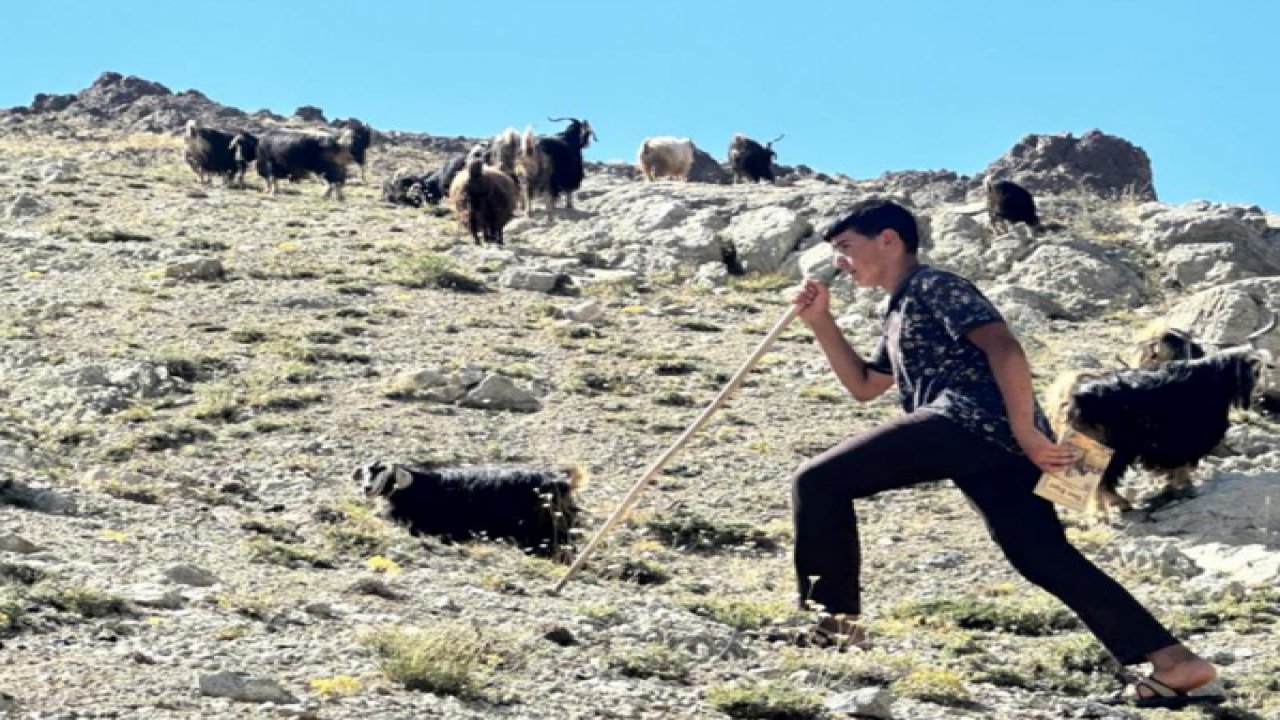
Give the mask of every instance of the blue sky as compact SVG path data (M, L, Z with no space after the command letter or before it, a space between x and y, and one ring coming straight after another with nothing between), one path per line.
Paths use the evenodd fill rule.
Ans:
M1129 139L1149 152L1160 199L1254 203L1280 212L1280 59L1275 52L1280 2L1256 1L1125 0L1060 2L930 0L789 2L455 2L241 2L82 1L44 0L7 6L0 41L0 106L26 105L36 92L75 92L107 69L159 81L175 91L194 88L227 105L288 113L301 104L318 105L331 117L359 117L377 127L453 135L489 135L509 125L552 131L548 116L588 117L601 138L587 153L594 160L631 160L645 135L684 135L718 157L735 131L766 139L785 131L778 161L867 178L889 170L946 168L969 175L980 170L1028 133L1084 132L1094 127Z

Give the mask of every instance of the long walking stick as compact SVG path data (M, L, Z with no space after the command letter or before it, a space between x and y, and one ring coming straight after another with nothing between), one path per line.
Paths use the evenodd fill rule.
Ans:
M619 505L578 556L551 591L556 595L582 567L586 560L612 529L622 521L643 490L666 464L706 423L715 412L723 405L781 333L797 315L799 309L793 305L773 326L726 385L694 421L675 441L671 446L649 465L642 476L630 489ZM814 279L829 285L835 276L835 268L825 267L814 274Z

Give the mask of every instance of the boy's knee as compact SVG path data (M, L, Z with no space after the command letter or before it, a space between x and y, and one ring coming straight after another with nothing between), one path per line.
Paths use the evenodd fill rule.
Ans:
M822 496L831 490L829 476L824 470L823 464L811 460L804 463L797 469L792 478L792 494L795 499L809 499Z

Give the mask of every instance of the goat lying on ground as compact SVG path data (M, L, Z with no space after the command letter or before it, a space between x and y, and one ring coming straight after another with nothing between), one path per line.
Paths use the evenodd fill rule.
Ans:
M1167 489L1176 492L1190 487L1190 471L1221 442L1230 425L1229 412L1233 406L1248 409L1254 402L1265 367L1265 354L1255 351L1241 350L1218 353L1195 360L1173 361L1159 367L1091 373L1071 372L1060 375L1048 392L1047 408L1059 437L1069 428L1115 451L1104 473L1100 490L1104 505L1127 509L1131 505L1117 494L1118 482L1134 462L1167 476Z
M386 501L391 519L404 525L414 534L430 534L457 541L481 537L512 540L527 552L564 561L572 558L571 535L580 511L577 494L586 484L586 472L576 465L553 468L521 467L467 467L421 470L376 461L358 468L353 475L367 498L381 497Z

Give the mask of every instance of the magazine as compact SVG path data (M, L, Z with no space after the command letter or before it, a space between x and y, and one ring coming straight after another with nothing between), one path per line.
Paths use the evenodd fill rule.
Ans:
M1059 443L1075 451L1076 459L1064 472L1056 474L1044 473L1034 490L1035 494L1045 498L1058 505L1077 512L1091 511L1096 506L1096 498L1102 475L1110 461L1113 450L1069 428L1064 431Z

